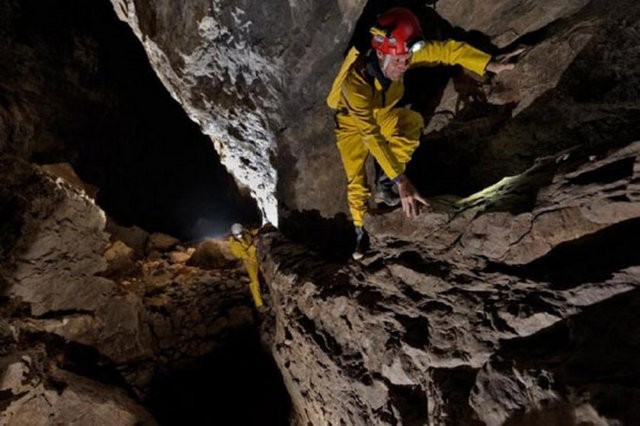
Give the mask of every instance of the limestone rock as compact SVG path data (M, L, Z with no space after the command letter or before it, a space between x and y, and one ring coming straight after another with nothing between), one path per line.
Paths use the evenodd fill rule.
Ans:
M169 250L176 246L180 242L177 238L161 233L152 233L149 237L146 248L147 252L157 251L164 252Z
M130 399L122 390L55 368L43 371L33 370L33 360L27 357L9 367L9 372L21 372L22 379L9 385L8 389L15 395L0 415L0 423L10 425L83 424L126 425L157 425L156 421L144 408ZM29 379L25 380L28 374Z
M478 420L491 425L561 421L577 425L583 419L594 424L635 423L640 417L636 409L639 389L624 387L638 363L626 354L635 353L637 321L631 320L640 290L640 260L634 248L639 230L640 212L638 208L640 145L637 141L591 162L578 150L543 159L522 175L514 176L472 197L439 205L435 199L430 210L412 222L403 217L401 210L370 216L364 224L371 234L372 248L369 259L362 264L330 260L274 233L265 238L260 251L275 307L275 330L264 329L286 381L300 423L393 424L469 424ZM606 338L601 346L587 338L588 330L605 328L614 340L624 342L619 348ZM622 373L610 382L601 383L615 368ZM613 410L606 401L622 402Z
M105 229L111 236L113 240L121 241L133 249L136 256L140 257L144 256L145 247L147 246L147 241L149 238L149 234L141 228L137 226L124 227L119 225L111 218L107 218L107 224Z
M80 179L73 168L69 163L58 163L54 164L49 164L41 166L44 171L52 175L63 179L68 183L75 187L76 189L84 191L89 197L95 200L99 188L94 185L87 184Z
M230 267L236 263L227 246L226 242L208 239L198 245L193 255L189 259L187 265L196 266L202 269L217 269Z

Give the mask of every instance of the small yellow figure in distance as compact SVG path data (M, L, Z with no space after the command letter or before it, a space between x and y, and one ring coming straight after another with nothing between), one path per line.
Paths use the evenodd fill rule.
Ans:
M260 291L259 280L259 266L257 258L256 243L256 238L258 233L258 229L249 230L245 230L242 225L238 223L234 223L231 228L231 235L228 240L231 251L234 256L242 260L250 278L250 289L256 308L263 308L263 302Z

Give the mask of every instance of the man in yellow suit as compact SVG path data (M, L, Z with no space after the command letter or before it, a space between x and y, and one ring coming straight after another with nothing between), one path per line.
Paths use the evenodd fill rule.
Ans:
M231 252L237 258L242 260L250 278L250 289L256 308L260 309L264 306L260 291L259 278L259 266L257 258L256 240L259 229L245 230L241 224L236 223L231 226L231 235L228 240Z
M402 208L407 217L412 218L419 214L420 203L426 205L426 200L420 195L404 172L407 164L418 145L424 122L420 114L407 108L396 108L397 104L404 94L403 75L410 67L438 63L450 65L458 64L480 75L488 71L496 73L513 68L513 64L507 64L506 59L521 52L504 55L500 62L494 61L491 56L463 42L451 40L445 41L423 41L419 20L409 9L396 7L383 13L371 29L371 50L362 56L354 47L349 51L334 82L327 100L329 107L336 110L336 140L347 178L347 197L350 211L357 235L357 243L353 258L358 259L363 258L363 219L370 194L366 179L365 162L369 154L373 155L386 177L380 180L376 193L376 200L391 205L402 204Z

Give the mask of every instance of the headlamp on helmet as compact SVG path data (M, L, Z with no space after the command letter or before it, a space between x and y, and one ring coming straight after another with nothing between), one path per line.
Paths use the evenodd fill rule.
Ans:
M376 25L370 29L372 47L383 54L402 55L409 53L414 53L424 46L424 42L420 25L418 19L410 10L401 7L397 7L388 10L379 17Z
M242 225L239 223L234 223L231 227L231 233L234 237L239 238L241 237L244 229Z

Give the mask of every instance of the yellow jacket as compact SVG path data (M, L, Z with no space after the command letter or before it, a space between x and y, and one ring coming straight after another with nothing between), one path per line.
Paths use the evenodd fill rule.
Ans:
M394 156L380 131L377 118L392 109L402 97L404 93L403 81L393 81L385 91L379 79L370 77L364 66L357 66L358 51L353 47L348 53L333 84L327 100L328 107L337 110L353 121L363 140L389 178L393 179L404 171L404 166ZM431 41L411 56L410 67L429 65L440 63L451 65L458 64L482 76L491 56L463 42L449 40L447 41Z
M232 254L245 262L257 262L256 238L259 230L255 229L243 232L242 236L239 240L233 236L229 237L228 241Z

